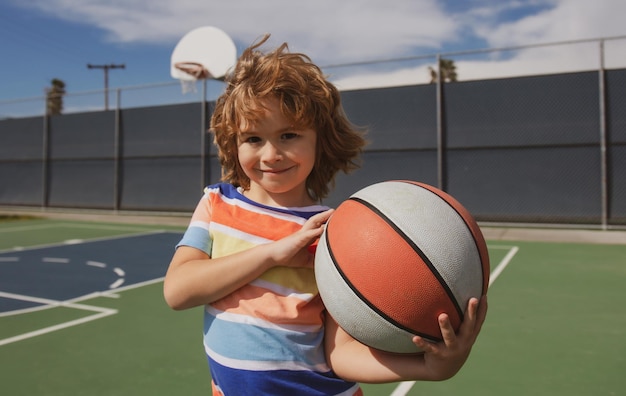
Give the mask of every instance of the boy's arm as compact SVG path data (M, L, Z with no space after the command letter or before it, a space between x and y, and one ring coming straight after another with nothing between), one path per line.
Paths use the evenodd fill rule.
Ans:
M307 249L310 244L322 234L324 224L333 211L329 210L315 215L305 222L302 228L293 234L272 243L264 244L227 256L216 258L211 258L201 250L186 246L181 246L176 250L168 268L164 282L164 297L169 306L178 310L205 304L215 301L229 294L257 278L272 267L289 265L313 267L313 256Z
M328 363L336 374L345 380L366 383L379 383L418 380L438 381L448 379L455 375L464 364L479 333L486 316L487 306L486 295L480 301L474 298L470 300L465 318L457 335L454 331L446 314L441 314L438 318L444 341L437 343L431 343L418 336L413 337L413 342L425 351L424 353L411 355L387 353L366 346L357 341L348 334L327 314L326 322L325 345Z

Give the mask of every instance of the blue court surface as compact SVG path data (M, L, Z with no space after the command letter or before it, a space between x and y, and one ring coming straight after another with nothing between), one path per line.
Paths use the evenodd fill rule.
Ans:
M163 278L176 244L183 234L176 232L151 232L136 235L106 238L91 241L69 240L62 244L0 252L0 313L28 308L54 301L63 301L74 300L95 293L111 292L134 285Z

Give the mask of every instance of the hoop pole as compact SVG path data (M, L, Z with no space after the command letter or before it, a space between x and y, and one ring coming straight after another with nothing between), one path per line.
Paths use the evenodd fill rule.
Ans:
M200 188L203 189L207 184L207 148L206 150L207 142L207 136L206 138L207 130L206 131L207 123L207 80L202 78L202 88L201 111L201 126L200 130L201 142L200 146L201 148L201 158L200 181L201 183Z
M608 229L609 204L608 181L608 165L607 142L607 122L606 99L606 74L604 62L604 40L599 40L599 46L600 64L598 73L599 79L599 112L600 117L599 121L600 137L600 161L601 183L601 224L603 231Z

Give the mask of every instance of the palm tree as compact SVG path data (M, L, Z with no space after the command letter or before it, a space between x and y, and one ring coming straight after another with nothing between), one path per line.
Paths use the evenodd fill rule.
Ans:
M65 88L65 84L62 80L55 78L51 80L51 87L46 88L46 93L47 115L58 115L62 113L63 109L63 95L66 93Z
M439 63L439 69L441 70L442 80L444 82L456 82L458 77L456 70L456 66L454 60L448 59L440 58ZM428 68L430 73L431 78L430 83L437 83L438 73L436 70L429 66Z

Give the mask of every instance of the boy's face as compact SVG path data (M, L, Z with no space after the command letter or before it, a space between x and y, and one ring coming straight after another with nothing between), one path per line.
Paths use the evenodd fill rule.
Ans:
M289 120L282 114L278 100L274 98L267 98L260 103L265 107L265 114L258 122L242 125L238 139L238 158L241 167L250 180L250 188L244 194L251 199L257 202L273 206L295 207L314 204L307 191L306 180L314 166L316 155L316 132L311 129L295 129Z

